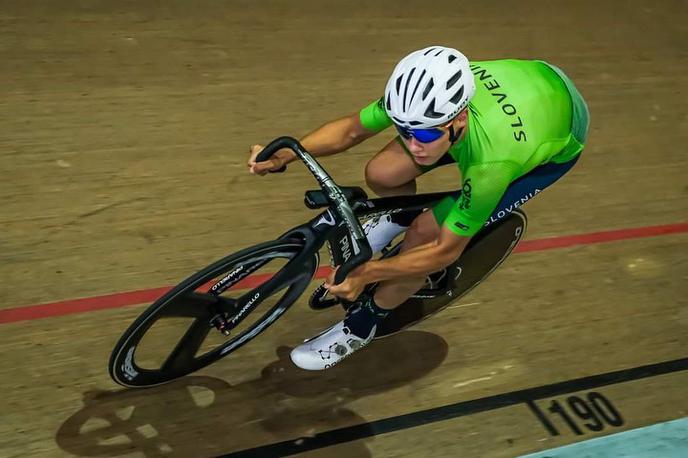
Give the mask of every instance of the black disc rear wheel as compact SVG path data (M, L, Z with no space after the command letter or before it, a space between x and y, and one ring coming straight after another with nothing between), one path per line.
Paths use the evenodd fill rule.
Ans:
M525 233L527 225L526 214L519 210L515 210L511 214L483 230L474 236L458 260L442 272L434 274L422 289L391 312L380 325L376 333L376 338L388 336L421 321L431 315L436 313L466 294L491 274L509 255ZM398 253L399 246L395 246L386 256L392 256Z
M295 266L296 257L304 248L303 241L289 239L263 243L238 252L216 262L186 279L155 302L127 329L113 350L109 364L110 376L119 384L129 387L151 386L167 382L195 371L210 364L244 345L272 324L294 303L307 287L318 265L317 253Z

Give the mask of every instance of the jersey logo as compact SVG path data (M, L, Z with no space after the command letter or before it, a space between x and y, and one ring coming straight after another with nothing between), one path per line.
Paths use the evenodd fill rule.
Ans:
M465 225L458 221L454 222L454 224L457 228L464 231L468 231L469 230L469 226Z
M471 180L469 177L463 184L460 199L459 197L458 205L459 209L464 210L470 209L471 205L471 199L472 189Z
M485 69L477 65L471 65L470 67L475 77L479 78L480 81L492 96L496 98L497 105L499 106L504 114L508 116L509 123L513 130L512 134L516 142L527 142L526 132L522 129L524 122L515 105L511 103L505 103L505 101L510 102L512 99L507 95L506 91L502 92L503 89L500 83Z

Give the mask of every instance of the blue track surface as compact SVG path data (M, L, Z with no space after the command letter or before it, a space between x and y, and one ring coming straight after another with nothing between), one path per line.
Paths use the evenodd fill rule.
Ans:
M525 455L520 458L684 458L688 457L688 417L593 439L533 454Z

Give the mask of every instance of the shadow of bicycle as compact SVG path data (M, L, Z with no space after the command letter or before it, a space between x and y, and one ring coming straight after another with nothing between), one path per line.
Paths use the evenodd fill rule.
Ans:
M189 376L169 384L148 389L89 392L84 394L84 407L66 420L56 433L56 443L64 451L81 456L120 456L133 453L149 457L164 456L215 456L235 450L241 450L299 437L307 437L322 431L366 423L365 419L347 407L352 401L403 386L426 375L441 364L447 354L447 344L440 336L420 331L405 331L380 341L343 364L323 372L307 372L294 367L288 356L290 348L280 347L276 349L278 359L262 369L260 378L232 386L223 380L204 376ZM328 450L328 456L370 457L364 439Z

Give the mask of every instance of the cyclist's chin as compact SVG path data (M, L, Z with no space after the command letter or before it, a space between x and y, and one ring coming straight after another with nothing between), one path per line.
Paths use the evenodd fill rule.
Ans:
M414 154L413 157L415 162L420 165L427 166L435 164L441 158L441 154L439 155L429 155L425 154L420 156Z

